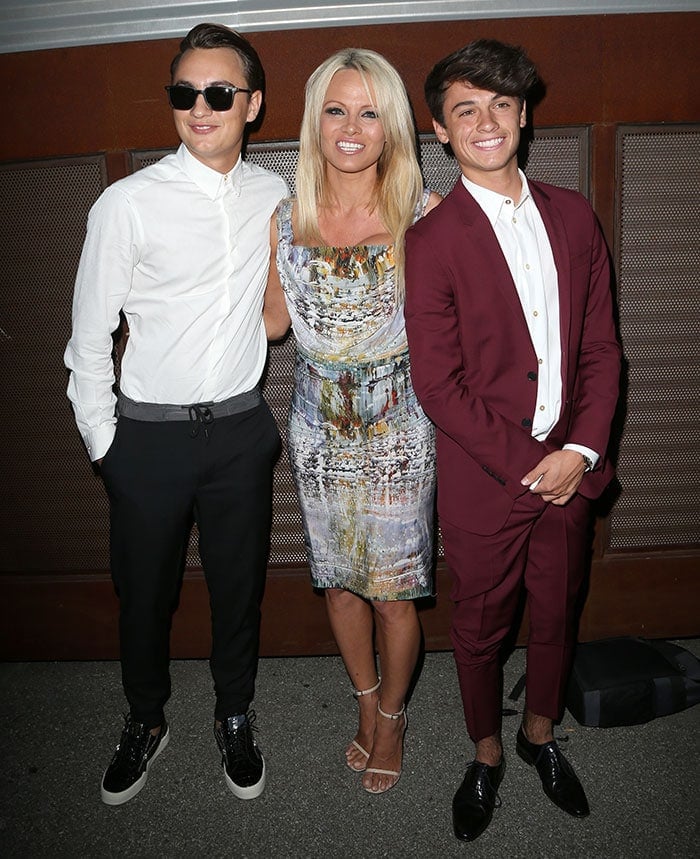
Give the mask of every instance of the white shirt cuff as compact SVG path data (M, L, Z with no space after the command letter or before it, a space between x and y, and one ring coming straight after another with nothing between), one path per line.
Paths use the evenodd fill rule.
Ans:
M86 448L91 461L95 461L103 458L113 441L116 430L116 419L114 423L104 424L89 431L85 439Z
M563 446L563 450L573 450L589 458L593 465L594 469L597 465L601 455L591 449L579 444L572 443L568 443Z

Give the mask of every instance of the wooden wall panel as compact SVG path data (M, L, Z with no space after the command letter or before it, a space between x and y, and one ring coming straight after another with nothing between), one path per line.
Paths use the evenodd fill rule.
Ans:
M0 576L0 653L3 660L45 660L110 659L118 657L117 624L118 604L108 575L104 571L76 576ZM667 555L615 557L604 564L594 560L587 599L579 629L579 639L585 641L613 635L681 638L698 636L698 555L675 556L672 566ZM310 589L307 569L289 569L270 572L262 609L261 656L324 655L337 653L325 610L323 597ZM200 571L186 573L173 623L171 654L173 658L204 658L209 656L210 630L208 592ZM449 599L450 575L441 563L436 576L437 598L418 601L426 650L450 650L449 625L452 609ZM525 643L526 620L518 633L518 642Z
M535 117L538 124L551 125L697 121L699 104L697 92L691 85L697 65L700 13L656 14L513 19L317 29L248 34L261 55L267 74L267 110L258 139L295 139L298 134L305 81L314 67L335 49L357 44L383 52L403 74L413 103L420 132L433 130L422 94L423 79L435 61L473 38L490 37L524 45L537 64L548 91ZM177 40L149 41L0 55L0 70L8 125L0 141L0 161L133 149L169 148L176 140L164 91L169 63L177 49Z
M696 13L513 19L337 28L249 34L265 64L268 82L267 114L255 140L293 140L298 134L305 80L316 65L335 49L355 44L381 51L395 64L406 80L420 132L432 131L422 94L423 79L435 60L475 37L492 37L524 45L538 65L546 86L546 96L535 112L535 125L585 127L590 145L590 195L612 248L616 241L616 131L621 124L698 122L700 107L696 89L700 14ZM109 182L130 171L130 150L171 149L177 142L163 88L177 39L0 55L0 71L7 116L0 142L0 163L102 154ZM0 538L0 659L107 658L117 656L116 603L105 564L91 565L88 557L56 560L54 545L41 549L41 522L35 518L37 544L29 546L32 535L26 532L28 566L14 539L11 558ZM589 594L581 624L581 638L632 633L661 636L700 635L700 549L657 547L643 554L609 550L609 520L602 517L596 529ZM270 573L263 611L263 654L331 653L335 651L321 598L310 590L305 568L275 568ZM208 655L209 607L201 572L188 569L173 629L173 656L198 657ZM440 567L437 599L420 607L428 648L449 648L449 574ZM55 472L46 464L53 451L41 450L27 479L26 494L38 493ZM72 444L77 483L91 486L95 480L78 444ZM74 507L76 517L86 516L91 530L104 528L104 508L93 502L93 510ZM55 294L52 301L63 326L69 310ZM3 282L3 299L11 302L13 283ZM10 511L17 499L5 496L3 502Z

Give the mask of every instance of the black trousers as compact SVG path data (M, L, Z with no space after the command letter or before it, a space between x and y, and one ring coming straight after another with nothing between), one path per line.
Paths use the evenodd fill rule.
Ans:
M256 408L216 420L193 437L193 424L187 421L148 422L119 417L114 441L102 462L101 470L110 502L110 548L112 577L120 603L120 649L123 685L133 719L153 728L163 722L165 704L170 695L169 648L171 620L178 590L189 528L194 516L199 528L201 559L210 596L212 624L212 649L210 663L216 694L215 719L246 712L253 698L259 646L260 606L263 595L271 526L272 474L280 443L278 429L265 402Z

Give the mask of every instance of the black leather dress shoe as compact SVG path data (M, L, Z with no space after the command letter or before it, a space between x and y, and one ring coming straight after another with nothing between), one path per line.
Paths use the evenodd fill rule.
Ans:
M590 814L589 806L582 786L572 767L559 748L555 740L539 745L532 743L526 738L521 725L517 735L516 751L523 760L536 768L541 779L544 791L553 803L566 812L575 817L584 817Z
M505 770L505 762L503 758L498 766L491 766L475 761L469 764L464 780L454 796L452 808L454 833L457 838L464 841L472 841L483 833L491 821L494 808L501 803L497 791Z

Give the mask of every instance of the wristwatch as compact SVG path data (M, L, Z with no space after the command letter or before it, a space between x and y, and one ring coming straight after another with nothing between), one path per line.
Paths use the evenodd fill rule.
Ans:
M585 454L581 454L585 466L584 473L591 472L594 467L592 459Z

